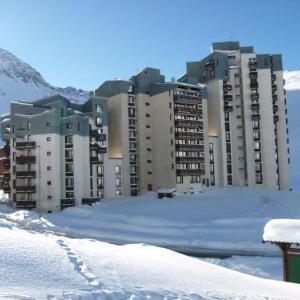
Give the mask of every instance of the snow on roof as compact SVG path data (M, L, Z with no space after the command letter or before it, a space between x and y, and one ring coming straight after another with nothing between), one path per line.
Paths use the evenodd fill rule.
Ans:
M295 243L300 243L300 220L296 219L273 219L266 224L264 228L263 240L266 241L272 242Z

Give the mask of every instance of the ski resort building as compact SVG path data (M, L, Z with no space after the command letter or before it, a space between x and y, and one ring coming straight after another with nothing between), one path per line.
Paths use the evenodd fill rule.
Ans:
M199 61L187 63L186 73L176 81L167 82L159 69L146 68L127 80L108 80L94 91L94 96L82 104L73 102L61 96L55 96L31 102L20 101L11 103L11 112L1 117L1 135L6 144L0 155L0 179L14 206L18 208L34 208L46 212L56 211L70 206L95 203L103 197L126 196L135 196L162 189L175 189L179 192L198 192L203 185L220 187L239 186L289 190L289 169L287 115L281 55L255 54L253 47L241 47L238 42L213 43L211 54Z
M122 159L123 173L122 195L134 195L141 194L164 187L176 187L177 191L184 192L197 191L201 190L201 184L209 184L208 169L208 143L204 143L208 138L207 103L203 86L176 82L165 82L165 78L160 73L160 69L146 68L127 81L117 80L104 82L95 92L95 96L108 97L109 131L108 155L112 158L118 158Z
M118 173L114 171L118 161L108 160L107 151L107 130L108 117L106 100L94 96L83 104L73 103L61 96L55 96L30 103L21 101L11 103L11 114L3 117L1 126L2 138L6 143L6 160L9 164L9 172L5 183L6 191L10 191L10 198L13 205L18 208L34 208L46 212L56 211L74 205L94 203L104 196L115 196L118 188ZM110 181L106 184L106 176ZM107 168L107 172L103 171Z
M245 186L289 190L289 171L288 124L281 55L255 54L253 47L241 47L238 42L222 42L212 44L212 53L200 61L188 62L186 74L178 81L195 84L204 82L207 86L208 100L208 120L211 184L218 186Z

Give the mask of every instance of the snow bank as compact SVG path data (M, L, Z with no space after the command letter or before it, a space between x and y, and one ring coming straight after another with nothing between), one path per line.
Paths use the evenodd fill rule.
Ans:
M277 219L269 221L266 225L265 225L263 237L264 241L282 242L293 243L299 243L300 245L300 220L286 219Z
M0 298L11 299L198 299L293 299L297 299L300 292L300 285L263 279L233 271L176 253L172 251L142 244L119 246L109 244L93 240L81 239L71 239L50 234L43 234L30 232L16 228L12 223L0 219Z
M144 243L166 247L184 252L203 253L210 255L212 253L244 255L249 253L258 255L279 253L276 248L261 242L264 226L269 220L276 218L300 218L299 192L282 192L266 190L259 190L244 188L232 188L228 189L212 189L196 195L180 196L170 199L159 199L155 196L135 197L106 199L93 206L84 206L69 208L59 213L45 214L40 222L35 212L20 211L4 215L10 220L28 229L57 232L77 237L87 237L117 244L134 243Z

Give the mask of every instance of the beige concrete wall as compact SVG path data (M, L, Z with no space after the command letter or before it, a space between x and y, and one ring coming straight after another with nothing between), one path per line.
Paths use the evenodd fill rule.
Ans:
M152 96L151 99L151 115L153 116L152 121L152 139L153 165L154 177L153 175L154 185L154 191L161 187L176 187L176 172L175 149L175 134L174 121L173 98L173 92L166 91L166 92ZM173 141L173 145L171 145L171 138ZM173 152L173 159L171 156L171 152ZM171 134L170 131L171 127L173 128ZM169 107L169 103L171 103L171 108ZM172 169L172 164L174 165L174 169Z

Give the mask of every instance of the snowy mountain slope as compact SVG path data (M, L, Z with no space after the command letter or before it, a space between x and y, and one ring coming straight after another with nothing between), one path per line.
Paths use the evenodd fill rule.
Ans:
M300 285L271 280L263 279L223 268L161 248L139 244L120 246L113 245L93 240L83 239L72 239L55 235L44 234L31 232L17 228L12 224L0 218L0 298L9 299L134 299L239 299L247 300L272 299L299 299Z
M46 82L42 75L29 65L19 59L9 52L3 49L0 49L0 115L9 111L9 105L10 101L23 100L34 100L56 94L60 94L72 100L77 100L82 101L88 98L88 92L70 87L64 88L59 88L52 86Z
M300 70L296 71L290 71L284 73L284 77L286 81L287 97L288 123L289 133L289 137L290 145L289 143L291 164L290 167L290 173L291 185L293 189L300 190L300 135L300 120L299 116L300 108Z

